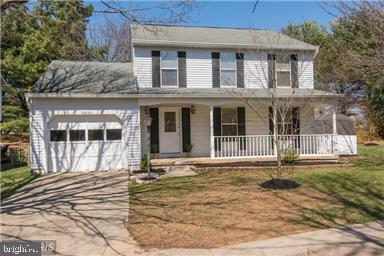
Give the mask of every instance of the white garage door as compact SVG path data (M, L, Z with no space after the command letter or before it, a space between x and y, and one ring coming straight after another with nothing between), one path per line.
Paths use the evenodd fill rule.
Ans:
M61 115L54 118L50 121L49 126L50 133L49 138L49 154L50 164L49 168L52 172L71 171L85 171L102 170L123 169L124 165L122 155L124 150L122 140L122 126L119 119L113 115L92 115L88 116L70 115Z

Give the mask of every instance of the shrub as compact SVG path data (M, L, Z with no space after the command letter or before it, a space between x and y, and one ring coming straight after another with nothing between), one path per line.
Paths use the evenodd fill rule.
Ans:
M283 153L283 157L282 161L285 163L292 163L298 160L299 159L299 155L296 150L292 149L288 149Z
M187 152L191 152L193 147L193 145L191 144L186 144L184 147L184 151Z
M141 160L140 167L141 170L146 170L148 166L148 158L146 153L142 158Z
M159 153L159 145L157 144L152 144L151 147L151 153Z

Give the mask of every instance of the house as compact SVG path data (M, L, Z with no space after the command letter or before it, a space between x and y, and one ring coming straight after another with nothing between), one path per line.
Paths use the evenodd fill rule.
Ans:
M336 114L340 95L314 89L313 61L318 51L317 47L272 31L245 29L174 26L149 26L135 25L131 27L132 33L132 61L128 63L112 63L53 61L27 96L30 112L30 143L30 168L44 172L103 170L138 168L143 155L149 152L149 147L158 148L160 158L185 157L186 149L193 145L191 157L209 157L213 159L251 159L261 157L276 158L276 148L273 142L274 134L279 133L286 147L292 147L299 152L301 157L321 157L342 154L356 154L356 134L338 134ZM326 115L331 121L331 129L317 129L319 117ZM150 128L146 127L145 120L149 116L153 119ZM146 132L150 130L150 144ZM286 110L284 115L280 112L280 108ZM278 104L278 108L271 107Z

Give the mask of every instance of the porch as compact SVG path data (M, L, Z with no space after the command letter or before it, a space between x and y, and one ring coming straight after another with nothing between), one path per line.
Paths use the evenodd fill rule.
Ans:
M276 159L277 152L274 140L278 139L281 151L294 150L299 154L300 159L333 159L340 154L356 154L356 138L354 134L345 135L337 133L336 120L336 111L331 114L332 128L322 132L316 129L315 106L308 106L302 107L297 103L296 113L290 122L293 127L291 135L271 135L271 116L268 107L263 105L257 106L258 113L249 107L238 103L226 102L219 104L211 105L206 101L182 103L162 103L140 106L142 155L147 154L151 147L151 152L156 154L157 159L153 160L153 163L163 165L179 163L183 164L204 163L228 163L228 161L219 162L223 160L240 161L267 161ZM150 131L150 138L143 118L148 115L152 117L153 121ZM186 145L191 145L192 149L187 159Z

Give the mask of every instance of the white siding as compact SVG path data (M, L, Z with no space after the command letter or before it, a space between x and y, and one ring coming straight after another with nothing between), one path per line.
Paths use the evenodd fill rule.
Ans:
M298 72L299 88L308 88L313 89L314 87L314 72L313 57L313 53L302 53L298 54Z
M209 134L210 130L209 113L209 107L203 106L195 106L196 110L195 114L191 114L191 142L193 146L192 155L195 156L209 156L210 152L210 138Z
M174 49L186 51L187 87L192 88L212 88L212 66L211 53L216 50ZM260 51L251 52L249 51L244 53L244 82L246 88L266 88L268 85L268 68L267 53ZM139 87L152 87L152 68L151 49L147 48L135 48L134 53L134 72L137 78ZM309 52L300 52L298 55L298 62L299 88L314 88L313 75L313 53Z
M134 51L134 73L137 79L137 80L139 87L152 87L152 62L151 49L145 48L135 48Z
M187 87L194 88L212 88L212 66L211 51L203 51L191 50L187 52L186 66L187 70Z
M244 82L246 88L268 88L268 67L267 54L262 52L246 52L244 55Z
M255 108L255 110L249 107L245 107L246 127L246 135L268 135L269 133L269 110L267 106L260 106ZM260 116L258 114L259 112Z
M48 165L50 156L49 137L49 131L47 123L51 120L53 126L54 117L58 115L76 116L81 117L108 115L114 115L120 120L122 129L122 147L119 153L120 157L117 159L109 159L113 167L113 161L122 161L121 165L125 168L138 168L141 156L140 133L139 120L140 116L138 107L137 100L127 100L79 99L33 99L32 106L30 114L31 118L31 161L30 165L32 169L39 169L46 173L51 171L52 167Z

